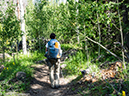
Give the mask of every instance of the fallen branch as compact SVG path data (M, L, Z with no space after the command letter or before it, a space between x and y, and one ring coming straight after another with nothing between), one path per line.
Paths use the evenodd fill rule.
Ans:
M119 57L115 54L109 50L101 44L93 40L86 36L87 39L96 44L97 44L107 51L112 55L118 59L122 62L121 58Z

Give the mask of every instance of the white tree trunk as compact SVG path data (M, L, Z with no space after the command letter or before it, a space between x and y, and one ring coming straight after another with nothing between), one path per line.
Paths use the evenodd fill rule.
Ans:
M23 54L27 54L26 42L26 38L25 25L24 12L23 2L24 1L20 0L19 5L20 3L20 7L21 15L20 14L21 18L20 17L21 21L21 30L23 35L22 38L22 44Z

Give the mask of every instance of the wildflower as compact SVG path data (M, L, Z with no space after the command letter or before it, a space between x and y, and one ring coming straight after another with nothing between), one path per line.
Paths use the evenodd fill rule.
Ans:
M5 71L5 68L4 69Z
M8 44L9 43L7 39L6 44Z
M14 61L13 64L14 65L15 65Z
M125 91L122 91L122 96L126 96Z
M7 69L8 71L8 66Z

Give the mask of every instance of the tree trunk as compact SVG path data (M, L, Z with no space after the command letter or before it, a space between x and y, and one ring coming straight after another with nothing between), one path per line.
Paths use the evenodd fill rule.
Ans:
M5 62L5 49L4 45L2 46L3 52L3 62Z
M86 53L87 59L87 61L89 61L89 57L88 46L88 40L86 38L85 42L85 46L84 44L85 49L84 47ZM84 26L84 36L86 36L85 25Z
M23 54L27 54L26 42L26 38L25 25L24 12L23 1L21 0L20 0L19 4L20 3L21 16L20 20L21 18L21 30L23 35L22 38L22 44Z
M17 59L18 61L18 40L16 40L16 49Z
M118 5L118 11L119 19L120 31L121 37L121 41L122 47L124 45L123 38L122 26L120 16L119 7ZM124 56L124 52L122 48L122 55L123 61L124 69L126 69L125 60ZM117 4L118 3L120 2L117 0Z
M99 43L101 43L101 34L100 27L99 18L99 14L97 12L97 21L98 25L99 37ZM100 56L100 46L97 47L99 47L98 50L98 56ZM96 7L98 7L97 3L96 5ZM97 2L97 0L95 1Z
M41 38L39 34L38 43L39 41L38 47L39 45L39 50L41 53L41 43L40 38Z
M129 1L126 1L126 3L123 3L122 6L122 10L124 10L123 14L123 18L124 28L127 28L129 24L128 15L129 10L128 12L129 8L126 8L128 7L124 4L129 3ZM125 45L129 50L129 34L126 30L126 33L124 30L124 42L126 42Z
M126 5L124 3L122 6L122 10L124 10L123 15L123 22L125 25L129 24L128 21L129 23L128 16L128 9Z

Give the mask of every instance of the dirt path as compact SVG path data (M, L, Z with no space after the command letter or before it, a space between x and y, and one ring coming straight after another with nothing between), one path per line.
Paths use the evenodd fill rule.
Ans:
M32 80L31 85L29 92L31 96L66 96L66 93L67 93L71 85L72 84L68 84L73 80L71 79L74 79L77 77L67 79L65 78L60 78L60 82L61 88L57 89L53 89L50 87L50 83L48 74L49 70L48 72L48 65L47 67L44 63L43 65L40 65L32 66L32 68L33 66L35 70L34 77ZM78 96L74 94L75 95L67 95L68 96Z

